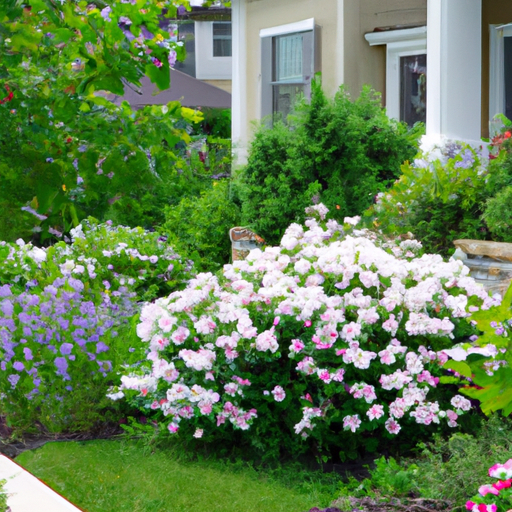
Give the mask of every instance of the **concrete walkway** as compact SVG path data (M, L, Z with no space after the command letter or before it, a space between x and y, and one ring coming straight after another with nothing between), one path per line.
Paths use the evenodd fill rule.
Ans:
M83 510L76 507L26 470L4 455L0 455L0 479L8 480L4 489L8 494L8 504L13 512L84 512Z

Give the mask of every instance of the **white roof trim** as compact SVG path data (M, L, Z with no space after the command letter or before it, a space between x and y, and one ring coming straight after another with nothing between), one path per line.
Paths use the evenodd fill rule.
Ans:
M506 24L495 26L494 27L495 30L502 30L506 28L512 27L512 23L507 23L509 24Z
M365 38L371 46L378 45L387 44L396 42L409 41L424 39L426 40L427 32L427 26L422 26L420 27L405 29L392 30L377 32L373 32L365 34Z
M310 31L314 29L315 23L314 18L307 19L297 22L269 28L261 29L259 34L260 38L277 36L287 34Z

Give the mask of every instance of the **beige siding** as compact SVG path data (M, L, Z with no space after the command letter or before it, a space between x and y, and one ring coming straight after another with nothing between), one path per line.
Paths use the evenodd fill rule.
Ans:
M321 30L321 62L323 86L328 95L333 95L341 84L345 83L347 90L356 97L364 84L369 84L385 96L385 47L370 47L363 35L372 31L377 27L384 27L402 25L426 25L427 0L246 0L246 11L247 71L246 82L248 130L251 134L252 121L260 119L261 105L261 56L259 30L313 18Z
M207 80L201 80L204 82L221 89L229 93L230 95L232 92L232 80L219 80L209 79Z
M370 47L363 35L377 28L426 25L427 15L427 0L345 0L344 24L345 28L345 84L348 91L356 96L364 84L370 84L375 89L382 93L385 104L385 46L378 46Z
M512 2L505 2L502 0L483 0L482 3L482 109L481 113L482 123L482 137L488 137L489 133L489 65L490 67L489 58L490 53L489 40L489 25L496 24L504 24L512 22Z

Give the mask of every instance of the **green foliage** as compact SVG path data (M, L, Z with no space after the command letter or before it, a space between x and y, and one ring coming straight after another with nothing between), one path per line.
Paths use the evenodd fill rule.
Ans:
M193 259L198 269L203 271L214 270L229 262L231 253L231 245L229 237L229 230L239 224L239 209L229 198L229 180L221 180L213 182L211 188L204 190L199 197L184 197L178 205L169 207L165 210L166 220L162 227L163 231L169 236L169 241L180 253L185 254Z
M202 111L204 118L202 124L202 128L205 133L214 137L229 139L231 138L231 109L207 108L203 108Z
M177 204L183 195L198 194L204 183L196 174L209 173L224 156L214 158L215 165L196 165L189 159L186 147L194 141L190 134L203 118L201 113L173 102L163 106L153 106L134 111L125 103L117 107L110 101L116 96L122 95L125 87L139 87L142 76L147 75L161 89L169 86L169 60L184 58L184 47L173 39L173 35L159 28L162 16L173 17L182 1L112 3L29 0L21 6L20 2L2 2L0 13L0 215L8 220L0 226L0 239L13 241L19 237L43 242L49 238L58 238L89 215L123 224L152 227L164 221L163 210L166 205Z
M411 458L403 458L399 460L381 458L375 461L368 478L358 481L352 477L339 490L340 496L354 496L358 497L371 496L388 501L398 497L431 499L450 503L453 508L463 506L466 501L485 480L487 476L487 469L498 461L506 460L512 456L512 425L510 420L505 420L494 414L490 419L481 423L471 434L463 433L456 433L448 437L437 436L432 442L418 444L418 455Z
M469 352L465 361L458 362L459 366L456 371L471 381L460 391L470 397L479 400L482 411L487 415L500 410L506 417L512 413L512 317L511 309L512 301L512 286L510 286L501 304L487 310L483 310L472 313L471 320L475 322L482 334L476 341L482 350L474 350ZM495 348L489 350L488 345Z
M426 252L446 255L453 252L453 240L462 238L475 239L485 238L487 234L485 223L480 219L488 192L486 186L487 177L489 172L485 166L486 163L474 149L466 145L458 144L446 147L444 154L438 150L426 155L420 153L413 162L406 161L401 168L402 173L393 186L378 198L377 204L364 213L367 219L389 236L396 236L412 232L415 237L422 242Z
M389 119L382 108L378 94L365 87L359 97L353 102L342 87L332 99L328 99L322 91L320 80L315 80L312 85L311 103L303 101L296 106L295 114L287 119L288 124L276 121L271 129L262 125L256 133L250 152L248 164L239 174L239 194L242 200L243 224L252 226L255 231L271 243L276 243L289 223L303 220L303 209L310 205L313 197L319 194L324 204L341 219L347 215L356 215L369 206L378 192L382 191L397 178L401 162L413 156L416 151L416 137L420 134L418 129L409 133L405 125Z

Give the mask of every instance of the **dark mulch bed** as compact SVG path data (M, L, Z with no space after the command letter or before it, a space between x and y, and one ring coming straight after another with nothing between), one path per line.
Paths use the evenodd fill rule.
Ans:
M13 430L6 425L5 418L0 417L0 453L13 459L26 450L30 450L38 448L48 442L61 441L81 441L112 438L124 432L118 425L111 425L103 426L100 430L89 433L52 434L39 425L35 425L38 432L26 435L21 439L13 438Z
M410 498L400 499L394 498L384 501L368 497L362 498L342 498L338 500L333 504L334 506L323 509L313 508L308 512L406 512L450 512L454 511L453 504L448 501L440 500L434 500L419 498Z

